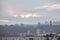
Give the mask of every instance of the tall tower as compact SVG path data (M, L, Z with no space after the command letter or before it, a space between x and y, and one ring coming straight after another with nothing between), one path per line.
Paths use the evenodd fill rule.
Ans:
M50 21L50 32L52 35L52 21Z

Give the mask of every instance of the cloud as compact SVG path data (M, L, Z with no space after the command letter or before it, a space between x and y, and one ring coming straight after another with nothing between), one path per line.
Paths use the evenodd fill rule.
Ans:
M0 24L17 24L21 22L17 22L14 20L15 21L10 20L0 20Z
M3 15L15 17L27 18L34 17L41 17L45 15L34 13L24 12L24 11L17 9L13 9L13 6L11 5L5 5L4 9L3 9L5 13L4 15L3 13Z
M8 20L0 20L0 23L7 23L11 21Z
M17 17L26 18L31 18L29 17L35 18L33 17L38 17L47 16L45 15L40 14L34 13L36 14L28 13L23 13L25 14L21 13L23 14L17 14L13 15L13 17Z
M45 5L34 7L34 9L42 9L53 10L60 9L60 4L54 4L48 5L49 4Z
M5 13L6 14L12 16L14 14L14 10L12 5L10 5L6 4L3 9Z
M19 16L23 17L21 18L25 18L34 17L41 17L45 15L35 14L23 14Z
M34 1L30 0L31 1L23 0L25 1L17 0L12 0L14 1L8 0L3 1L2 2L0 1L1 2L0 9L0 13L1 11L0 16L0 20L1 18L0 23L6 22L4 23L15 23L20 22L23 23L21 22L25 23L23 22L28 23L30 22L31 23L40 21L44 22L42 21L50 20L52 17L52 21L55 17L55 21L56 19L60 21L59 15L60 13L59 9L60 11L60 4L58 3L60 0L59 1L57 0L43 0L45 1L41 0L32 0ZM34 3L33 4L33 2L34 2ZM37 19L38 19L38 20L37 21ZM18 22L16 22L16 21L17 21ZM33 22L31 22L31 21L32 21Z

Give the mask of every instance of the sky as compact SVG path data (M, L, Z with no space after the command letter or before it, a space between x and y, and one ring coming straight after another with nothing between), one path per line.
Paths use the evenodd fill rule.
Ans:
M34 24L38 22L44 23L46 21L51 21L49 20L56 21L60 22L60 0L0 0L0 24L18 24L22 23L27 24Z

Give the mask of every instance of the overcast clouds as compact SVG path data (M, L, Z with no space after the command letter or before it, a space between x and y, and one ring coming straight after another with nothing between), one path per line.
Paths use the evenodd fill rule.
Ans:
M22 23L34 23L48 21L52 20L55 21L60 21L60 0L0 0L0 24L9 24Z

